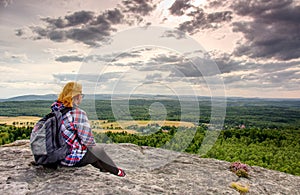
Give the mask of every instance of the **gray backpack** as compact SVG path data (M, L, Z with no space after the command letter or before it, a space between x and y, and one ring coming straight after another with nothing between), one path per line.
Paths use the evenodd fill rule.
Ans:
M38 165L42 165L51 167L56 166L59 162L65 158L69 151L69 148L61 134L62 116L73 108L65 108L60 111L53 111L45 116L37 122L33 129L31 133L30 140L30 144L32 152L34 156L35 162Z

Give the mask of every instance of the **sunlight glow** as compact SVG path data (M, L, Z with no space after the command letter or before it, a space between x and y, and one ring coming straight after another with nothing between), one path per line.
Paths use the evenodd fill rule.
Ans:
M194 0L192 4L195 6L197 6L202 5L206 3L206 0Z

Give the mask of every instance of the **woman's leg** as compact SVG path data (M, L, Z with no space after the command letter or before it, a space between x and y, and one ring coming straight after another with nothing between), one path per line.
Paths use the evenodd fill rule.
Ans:
M106 153L102 147L98 146L93 146L95 147L89 147L87 152L84 156L82 160L78 163L77 162L76 166L84 166L88 164L90 164L99 169L102 171L107 171L118 176L119 170L111 159Z
M105 170L116 175L117 175L119 170L113 161L107 154L102 147L95 145L97 146L91 147L89 147L90 152L99 160L91 165L95 166L96 168L100 167Z

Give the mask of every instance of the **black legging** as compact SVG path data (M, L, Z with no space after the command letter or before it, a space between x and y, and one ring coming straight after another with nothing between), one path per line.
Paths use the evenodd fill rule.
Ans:
M99 169L101 170L99 171L107 171L115 175L117 175L119 170L118 169L112 160L106 153L102 147L95 145L97 146L89 147L87 151L87 152L81 160L81 161L74 165L79 167L84 166L90 164L95 167Z

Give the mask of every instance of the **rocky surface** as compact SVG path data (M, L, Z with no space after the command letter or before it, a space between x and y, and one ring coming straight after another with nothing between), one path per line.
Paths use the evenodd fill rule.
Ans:
M228 194L241 194L230 186L230 183L236 181L249 185L249 194L300 194L300 177L287 174L258 167L251 167L250 175L249 179L238 177L228 169L230 163L213 159L200 158L195 155L171 152L167 150L158 149L147 147L141 147L130 144L115 144L103 145L106 151L116 163L120 167L124 168L127 174L126 177L122 178L106 173L100 172L90 165L79 168L74 168L60 167L56 170L48 169L38 166L31 165L33 158L28 141L18 141L6 147L0 147L0 194L14 194L18 195L27 194L120 194Z

